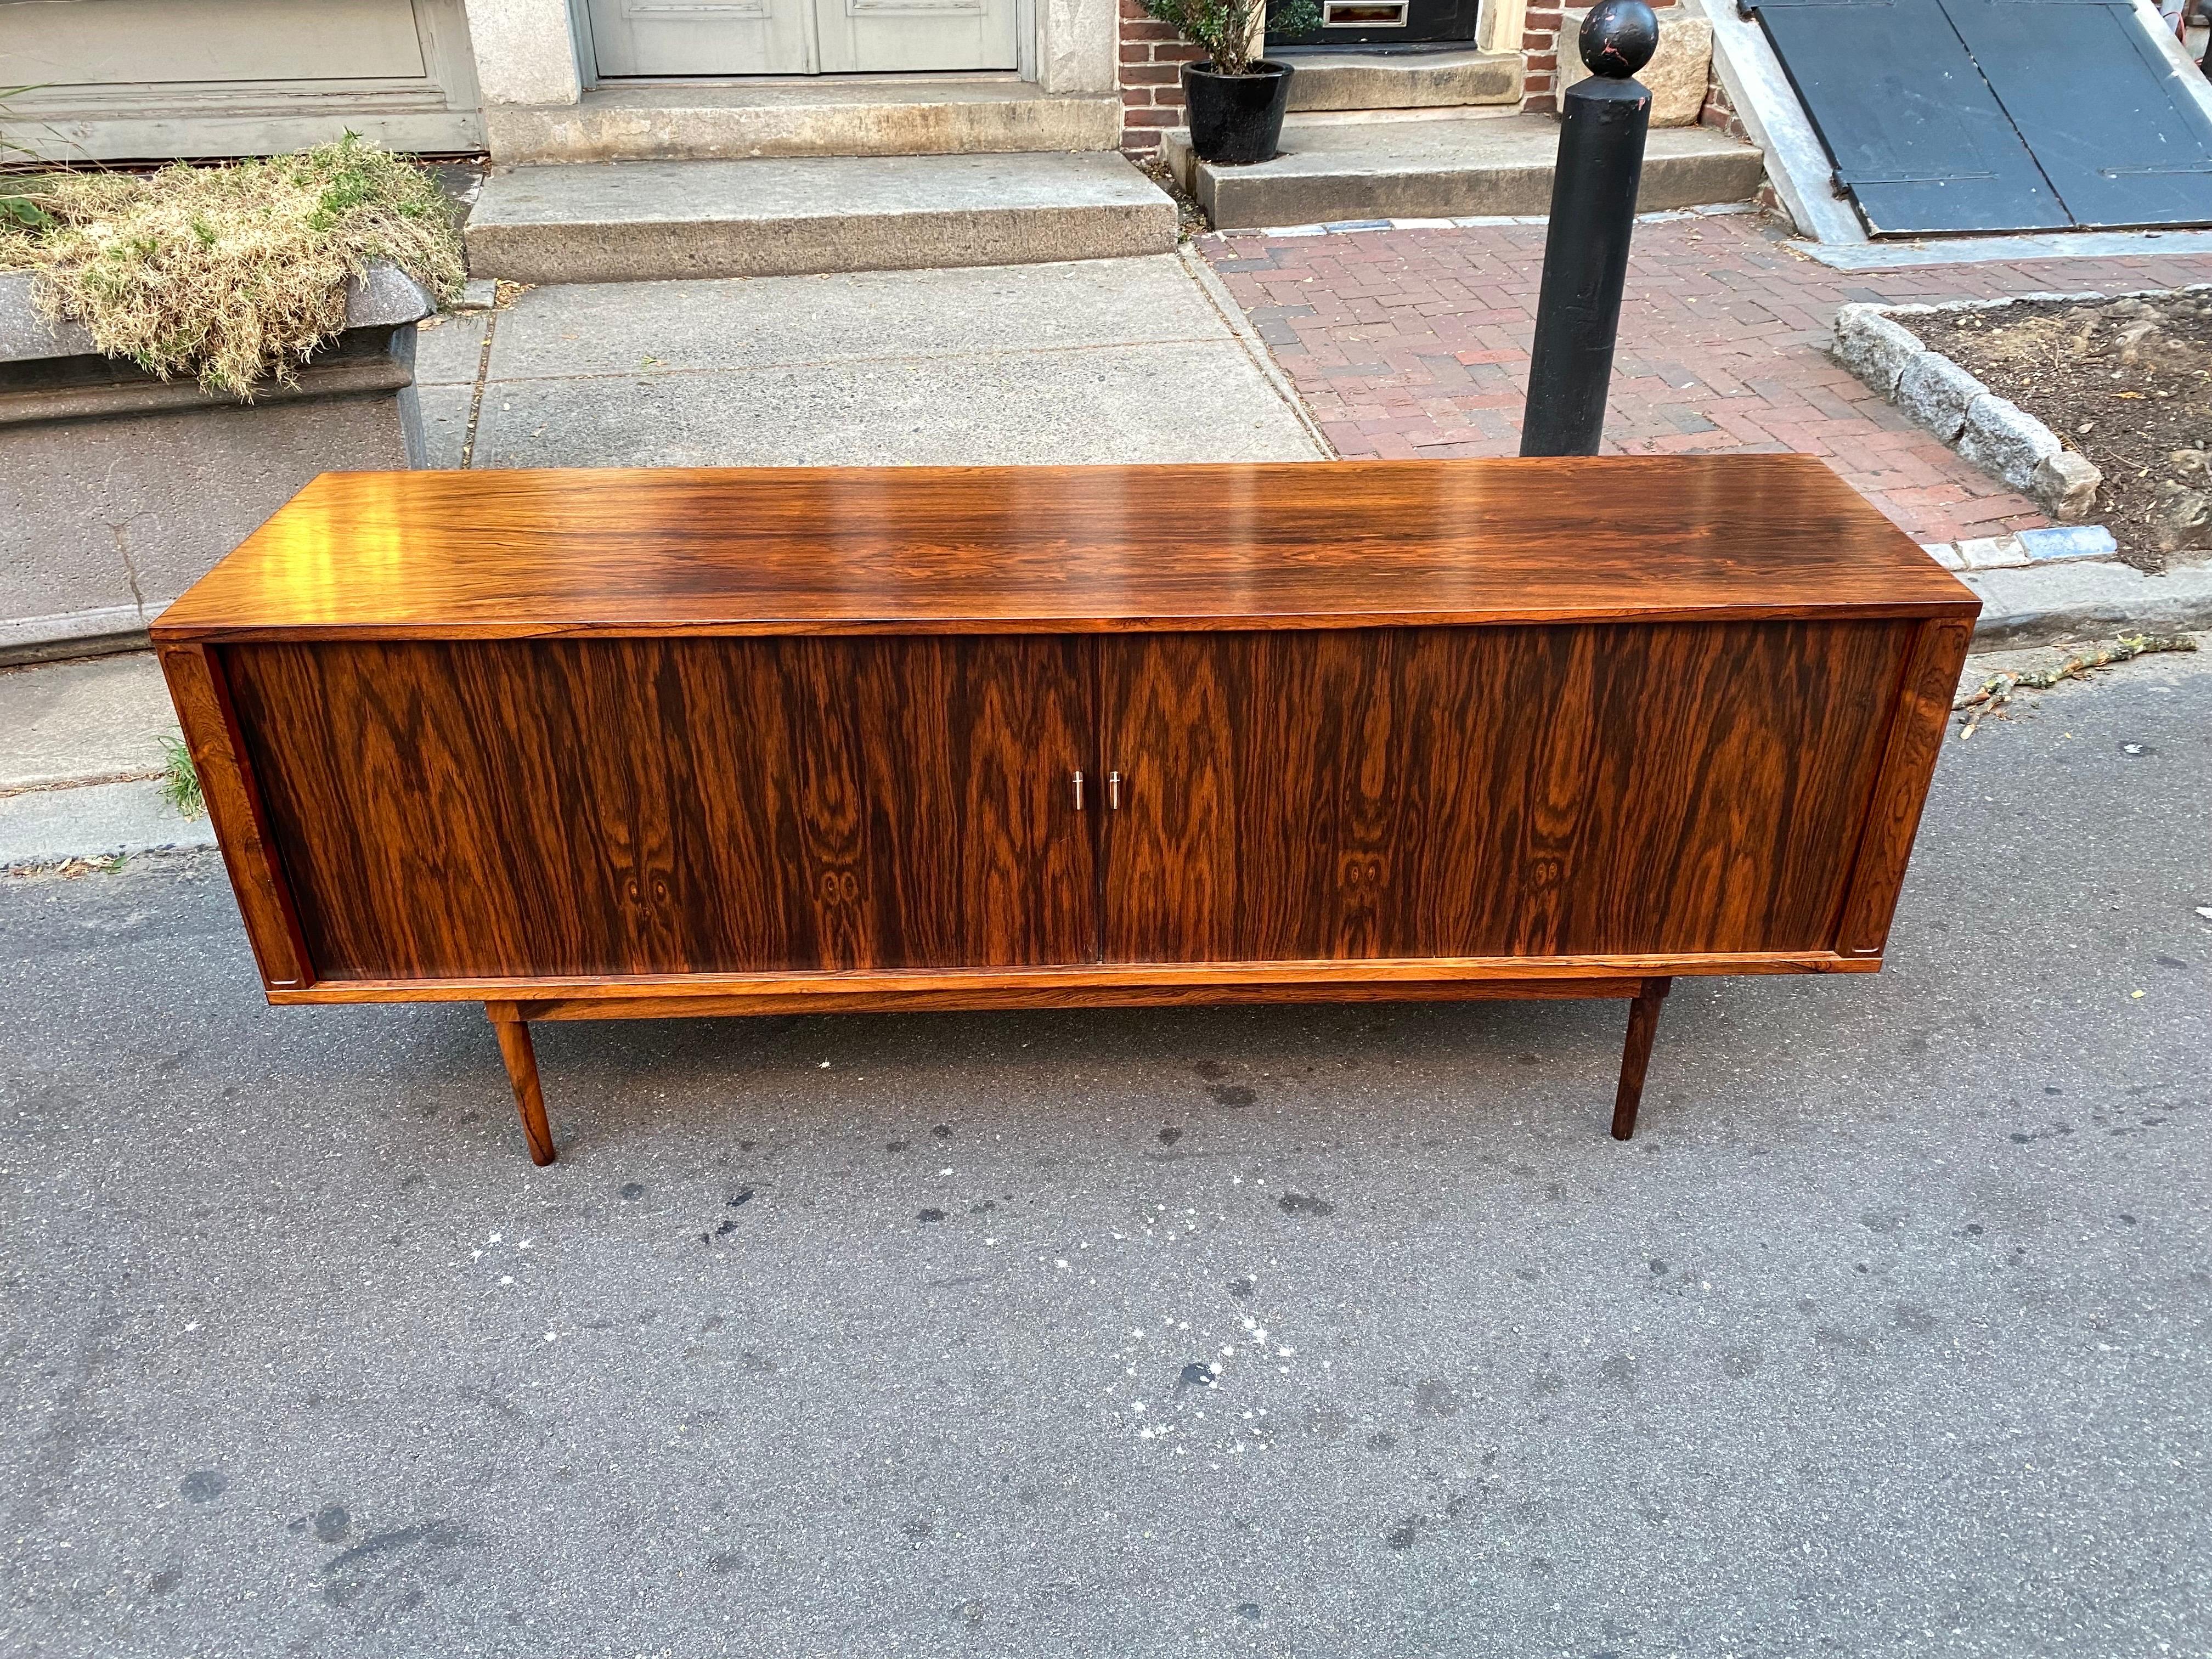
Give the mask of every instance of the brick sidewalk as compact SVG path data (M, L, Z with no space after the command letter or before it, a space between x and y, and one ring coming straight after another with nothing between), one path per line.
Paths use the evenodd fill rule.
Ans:
M2114 291L2212 282L2212 256L2050 260L1859 272L1834 271L1789 250L1769 222L1746 213L1640 223L1636 232L1607 425L1608 453L1800 451L1821 456L1910 533L1926 542L1991 535L2048 523L2033 502L2008 489L1901 416L1826 356L1835 309L1847 301L1902 301L2083 290ZM1239 231L1203 237L1198 246L1247 311L1340 454L1382 457L1506 455L1516 452L1545 231L1540 224L1281 235Z

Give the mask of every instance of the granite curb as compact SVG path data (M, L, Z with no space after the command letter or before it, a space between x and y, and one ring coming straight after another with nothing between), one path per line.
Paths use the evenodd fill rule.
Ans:
M1950 357L1927 347L1896 319L1903 316L2000 309L2021 303L2054 301L2087 301L2125 297L2118 295L2051 293L2006 298L1909 304L1848 303L1837 311L1831 353L1837 362L1913 420L1989 474L2033 498L2061 523L2081 523L2093 509L2102 476L2097 468L2039 419L1999 396Z
M2092 463L2039 419L1994 392L1953 359L1927 347L1897 319L1914 315L2001 310L2019 304L2053 302L2087 303L2181 293L2212 292L2212 283L2179 288L2034 293L1992 300L1973 299L1920 303L1847 303L1837 312L1831 354L1840 365L1982 470L2033 498L2062 523L2081 523L2093 509L2102 475Z
M2000 299L1842 306L1836 314L1831 356L1862 381L1981 469L2039 501L2061 524L2008 535L1924 545L1980 595L1985 605L1973 639L1976 650L2044 644L2133 629L2166 633L2212 628L2212 567L2185 560L2155 575L2117 560L2118 544L2106 526L2082 522L2093 509L2102 473L2042 421L1996 394L1952 359L1925 346L1898 318L1936 313L1997 310L2017 304L2056 301L2086 303L2179 292L2212 292L2212 283L2180 289L2036 293Z
M2115 561L2080 560L1960 571L1960 577L1984 602L1972 643L1976 652L2101 638L2136 632L2165 634L2212 629L2212 564L2176 565L2156 575Z

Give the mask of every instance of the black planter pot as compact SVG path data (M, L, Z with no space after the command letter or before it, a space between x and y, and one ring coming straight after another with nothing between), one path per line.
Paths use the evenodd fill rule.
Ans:
M1288 64L1255 59L1246 75L1227 76L1214 73L1210 61L1184 64L1182 70L1193 149L1201 161L1224 164L1254 164L1269 160L1276 155L1292 71Z

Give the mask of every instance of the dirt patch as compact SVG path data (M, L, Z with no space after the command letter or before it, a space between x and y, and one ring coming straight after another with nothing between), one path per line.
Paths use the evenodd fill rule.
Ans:
M1904 315L1896 319L1931 349L1951 357L1997 393L2039 418L2100 469L2104 477L2093 516L2110 527L2126 561L2147 570L2161 570L2171 555L2212 545L2212 292L2185 292L2097 301L2034 301L1988 309Z
M1180 239L1186 241L1210 232L1212 228L1203 210L1184 189L1160 153L1154 152L1141 158L1133 158L1139 168L1175 201L1178 214Z

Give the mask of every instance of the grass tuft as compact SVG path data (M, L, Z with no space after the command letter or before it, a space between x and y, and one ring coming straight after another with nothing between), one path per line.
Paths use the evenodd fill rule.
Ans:
M349 134L337 142L295 155L204 168L178 164L148 175L86 171L35 174L9 179L10 195L36 210L36 222L0 214L0 267L35 270L34 300L49 317L82 323L102 353L130 361L162 379L192 374L204 388L248 398L268 380L288 385L319 344L344 329L348 286L377 262L394 264L446 301L458 297L465 272L453 209L422 168Z
M204 804L201 784L195 765L185 744L179 738L165 736L161 741L166 763L160 786L163 799L183 817L194 820L204 815Z

